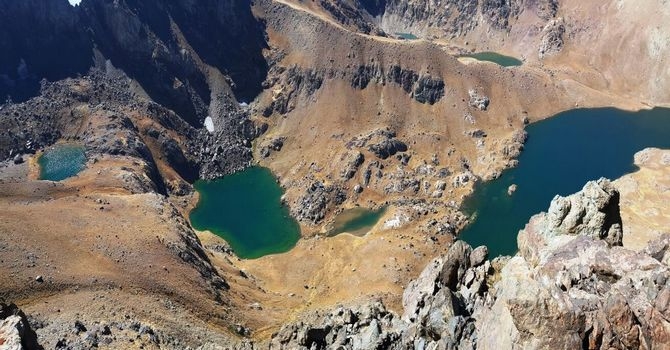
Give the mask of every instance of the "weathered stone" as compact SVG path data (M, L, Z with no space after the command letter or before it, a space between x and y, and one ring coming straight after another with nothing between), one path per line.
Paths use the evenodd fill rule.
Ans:
M469 96L469 103L471 106L483 111L487 110L488 106L490 102L489 98L487 96L481 95L475 90L471 88L468 92Z
M565 26L561 17L550 21L545 26L542 31L542 37L538 53L539 58L543 59L548 56L554 55L562 50L564 43Z
M482 264L487 260L488 256L488 248L485 246L480 246L476 248L475 248L470 255L470 266L476 267Z
M369 151L375 154L378 158L382 159L386 159L394 155L399 152L406 152L408 149L407 145L403 142L399 140L395 139L388 139L376 144L370 145L368 148Z

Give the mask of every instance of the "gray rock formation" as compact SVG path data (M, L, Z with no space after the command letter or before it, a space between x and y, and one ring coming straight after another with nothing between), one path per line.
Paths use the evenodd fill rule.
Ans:
M362 32L384 36L394 34L398 32L409 32L420 36L427 35L435 35L437 29L442 32L441 36L453 37L464 35L478 27L487 26L494 30L507 31L522 12L529 11L542 21L550 20L556 16L559 5L557 0L481 0L477 1L463 0L429 1L423 0L320 0L319 4L337 20L344 25Z
M538 50L538 55L540 59L556 54L562 50L564 43L565 26L562 18L560 18L549 21L542 30L542 34L540 46Z
M483 111L487 110L490 100L487 96L479 94L476 90L472 89L471 88L468 92L469 96L469 105Z
M384 140L379 143L370 145L367 149L381 159L386 159L394 155L399 152L406 152L408 149L407 145L403 142L394 138Z
M619 193L607 179L601 179L596 182L588 182L581 191L568 197L556 196L552 201L547 213L542 213L532 217L526 227L518 235L519 254L531 263L541 260L540 254L553 238L566 235L579 235L588 236L603 240L611 246L620 246L622 242L622 225L619 207Z
M333 205L338 205L342 203L346 200L346 193L339 187L335 185L324 185L321 181L316 181L311 184L296 206L292 206L292 214L297 220L312 224L319 224L325 217L327 212L331 209Z
M25 314L14 304L8 305L0 302L0 349L7 350L35 350L43 348L38 344L36 334L32 329Z
M374 65L364 65L360 66L353 72L350 83L353 88L364 89L372 82L379 85L382 85L388 82L400 86L406 93L410 94L417 102L432 105L439 101L444 96L445 90L445 84L442 78L429 75L420 75L416 72L410 69L406 69L396 65L392 65L386 68L376 64ZM346 71L340 74L346 75Z
M413 92L413 96L415 100L421 103L434 104L438 101L444 96L445 87L444 80L437 78L433 78L429 76L422 76L417 82L415 88Z

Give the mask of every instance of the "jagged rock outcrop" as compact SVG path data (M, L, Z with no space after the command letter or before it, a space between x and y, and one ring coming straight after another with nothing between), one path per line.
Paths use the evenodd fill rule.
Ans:
M376 156L381 159L386 159L400 152L406 152L408 149L407 145L403 142L397 139L393 138L389 138L378 143L374 144L368 146L368 150Z
M471 88L468 92L469 96L469 105L483 111L487 110L488 106L489 106L490 100L487 96L483 95L482 95L475 90Z
M518 238L519 253L529 262L539 261L542 257L539 255L552 239L564 235L582 235L604 240L611 246L620 246L622 242L622 225L619 207L619 193L607 179L601 179L596 182L590 182L585 185L582 191L567 197L556 196L552 201L547 213L538 214L532 218L524 230L519 233Z
M322 315L318 313L310 316L303 322L286 325L272 337L271 349L399 349L425 348L430 349L474 348L477 337L470 313L486 288L486 281L491 264L487 262L477 265L471 265L471 248L459 240L449 251L447 256L436 259L423 271L420 277L409 285L403 296L403 305L406 313L401 317L387 310L381 302L373 302L366 305L350 307L340 307Z
M0 348L6 350L35 350L44 349L39 345L35 332L31 327L25 314L15 304L10 304L0 303Z
M416 86L413 92L413 96L415 100L421 103L427 103L431 105L435 104L438 101L444 96L445 87L444 80L437 78L433 78L429 76L423 76L417 80Z
M670 291L668 266L650 255L631 251L621 247L621 222L618 193L607 180L587 183L582 191L566 198L556 197L547 213L536 215L519 235L519 254L511 259L502 269L499 281L492 288L489 297L493 302L475 311L478 331L486 330L487 337L480 338L478 348L491 349L515 347L526 348L571 348L612 349L663 348L669 346L670 321L668 317L666 296Z
M346 200L346 194L338 185L326 185L320 181L316 181L311 184L295 207L292 211L293 215L297 220L313 224L319 224L325 217L327 212L331 209L333 205L338 205L342 203Z
M540 59L556 54L562 50L564 43L564 35L566 31L564 22L562 18L559 18L549 21L542 30L540 46L538 50L538 55Z
M343 308L284 327L272 338L273 349L324 349L330 346L342 349L382 348L387 349L425 348L430 349L534 349L557 348L618 349L665 348L670 346L670 234L666 234L651 242L645 252L635 252L621 247L621 221L618 204L618 193L606 179L587 183L582 191L566 198L556 197L547 213L536 215L519 235L520 254L488 261L486 247L473 249L462 241L455 242L446 254L430 263L416 280L409 284L403 295L404 314L400 318L376 302L359 307ZM531 236L543 242L538 244L531 240Z

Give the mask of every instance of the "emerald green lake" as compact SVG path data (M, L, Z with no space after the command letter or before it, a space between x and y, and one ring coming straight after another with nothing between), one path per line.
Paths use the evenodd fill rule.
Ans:
M635 153L647 147L670 148L670 109L658 108L651 110L635 112L627 112L609 108L597 109L580 109L565 112L551 118L527 126L529 138L519 158L518 167L506 170L498 179L476 185L475 192L464 202L463 210L477 219L461 232L460 238L475 247L481 245L488 246L491 257L516 254L517 249L516 238L519 230L523 228L532 215L548 209L550 202L556 194L565 196L579 191L587 181L603 177L614 179L636 170L633 157ZM517 191L510 196L506 192L511 184L519 185Z
M481 52L479 53L470 54L459 56L462 57L466 57L473 58L479 61L485 61L492 62L504 67L521 66L523 62L516 58L499 54L494 52Z
M399 37L406 40L415 40L419 39L418 37L413 34L409 33L405 33L397 32L395 34Z
M241 258L252 259L271 254L286 252L294 247L300 236L300 229L298 224L290 215L288 208L281 203L282 189L269 169L260 167L253 167L240 172L212 181L197 181L194 185L200 196L196 208L191 211L190 218L193 227L198 230L208 230L221 237L227 241L235 253Z
M326 234L331 237L345 232L357 236L363 236L369 232L384 214L386 210L386 207L376 210L372 210L360 207L357 207L348 209L337 215L333 224L333 228Z
M83 146L74 144L58 144L45 151L38 159L38 163L40 167L40 180L59 181L77 175L80 171L84 169L86 160L85 149Z

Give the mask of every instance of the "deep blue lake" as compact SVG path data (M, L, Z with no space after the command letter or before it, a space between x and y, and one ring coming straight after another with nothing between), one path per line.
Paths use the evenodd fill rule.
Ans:
M561 113L556 116L530 125L526 128L529 138L519 158L518 167L506 170L498 179L477 184L475 191L464 203L463 210L477 218L460 233L460 237L474 247L481 245L488 246L491 257L516 254L517 249L516 238L519 230L523 228L532 215L548 209L550 202L556 194L565 196L579 191L587 181L605 177L613 180L636 170L633 161L634 154L647 147L670 148L670 109L660 108L635 112L628 112L611 108L579 109ZM511 196L506 193L511 184L519 185L517 191Z

